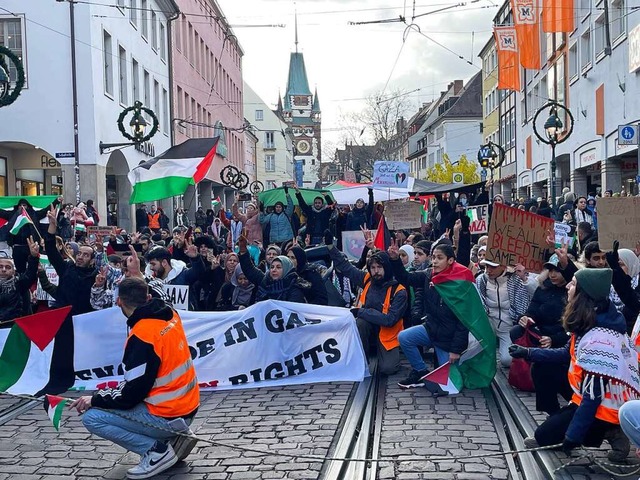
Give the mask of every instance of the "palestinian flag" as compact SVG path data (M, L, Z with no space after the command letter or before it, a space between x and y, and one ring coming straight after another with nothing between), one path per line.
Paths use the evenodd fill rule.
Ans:
M205 177L213 162L217 149L219 137L205 138L191 139L171 148L159 156L142 163L130 171L128 175L129 180L133 187L130 204L149 202L184 194L189 185L195 185Z
M0 329L0 392L19 394L35 395L50 383L50 373L56 334L71 310L71 306L60 308L16 319L10 329Z
M446 368L437 375L438 369L424 377L442 386L443 390L456 393L464 388L474 389L488 387L496 374L496 337L485 311L475 286L473 274L469 269L455 262L450 268L433 276L432 281L434 287L445 303L470 332L469 345L457 363L448 364L448 374L445 382L443 378ZM428 378L435 373L435 377Z
M53 425L56 430L59 430L60 423L64 409L69 400L62 397L51 395L45 395L44 404L44 408L52 422Z
M457 394L463 387L463 379L458 369L452 366L450 362L448 362L424 376L421 380L423 380L430 391L432 390L436 392L446 392L446 394Z
M221 206L221 201L219 195L217 198L212 201L212 207L216 208Z
M391 235L389 230L386 224L384 215L381 215L380 220L378 224L376 234L374 240L374 246L382 251L386 252L391 244Z
M26 211L26 210L23 206L20 213L17 217L10 231L11 235L17 235L20 230L26 225L31 224L33 225L33 222Z

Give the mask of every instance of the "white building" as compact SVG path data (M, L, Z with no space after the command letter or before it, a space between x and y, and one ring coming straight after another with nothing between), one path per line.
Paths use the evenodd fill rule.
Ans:
M257 179L264 184L265 190L282 186L283 182L291 182L295 180L294 173L291 136L286 133L288 127L253 90L245 81L244 86L244 116L254 128L252 129L258 140L256 147L256 164Z
M0 42L21 55L26 73L26 87L15 103L0 110L0 194L15 195L64 194L66 202L76 202L75 157L79 162L79 195L82 200L94 199L103 224L113 223L128 229L132 229L133 209L128 203L131 187L126 177L129 170L155 153L160 153L170 147L169 93L170 89L168 43L169 21L179 13L173 0L115 0L107 5L71 3L48 0L36 2L4 0L3 7L13 13L0 15ZM129 141L121 135L117 125L118 115L137 100L154 111L159 121L159 131L141 148L128 147L101 152L100 143L123 143ZM77 148L74 136L74 88L71 50L74 50L77 104ZM131 134L127 117L123 127ZM73 9L74 29L69 20Z

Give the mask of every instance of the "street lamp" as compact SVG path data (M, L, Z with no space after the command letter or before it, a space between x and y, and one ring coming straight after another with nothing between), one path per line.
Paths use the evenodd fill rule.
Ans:
M536 113L533 120L533 130L538 139L544 143L552 146L552 158L550 164L550 174L552 203L551 207L555 210L556 204L556 155L555 153L556 145L567 140L573 131L574 123L574 119L569 109L554 100L551 100L540 108ZM545 136L541 135L536 127L536 123L539 116L546 108L549 108L549 116L544 124ZM558 109L565 111L570 120L570 124L567 131L561 136L564 126L564 124L558 116Z
M118 117L117 124L121 134L131 142L117 143L105 143L101 141L99 144L100 153L104 154L106 149L136 145L148 141L158 131L159 125L159 120L152 110L143 106L141 102L136 101L132 107L125 108ZM124 127L124 119L131 111L133 114L129 124L131 130L131 134L127 133ZM149 133L145 135L146 128L148 124L144 118L143 112L147 113L153 121L152 128Z
M493 199L494 193L493 181L494 179L494 170L501 166L505 159L506 153L504 149L499 145L490 141L486 144L481 146L478 152L478 162L483 169L489 168L491 175L491 199Z

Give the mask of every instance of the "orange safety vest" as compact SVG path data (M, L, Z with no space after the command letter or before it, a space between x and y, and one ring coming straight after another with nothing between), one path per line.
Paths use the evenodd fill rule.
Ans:
M151 213L148 214L148 218L149 228L153 230L160 229L160 225L159 221L160 217L160 212L156 211L155 215Z
M169 418L185 416L194 412L199 407L199 389L195 369L193 365L189 348L179 315L174 310L172 318L169 322L157 319L141 319L132 328L128 339L134 335L144 342L153 345L154 350L160 359L160 365L155 382L144 401L152 415Z
M571 361L568 373L568 379L573 391L571 402L579 406L582 400L582 395L581 388L584 377L583 369L577 363L575 349L576 336L572 334L571 338L570 349ZM602 392L603 396L602 400L596 411L595 417L603 421L613 424L619 424L618 413L618 404L612 401L611 392Z
M380 326L379 333L379 339L384 348L388 351L399 346L398 334L403 330L403 321L401 317L392 327ZM405 286L399 284L388 287L386 295L381 311L384 315L388 313L391 303L393 295L399 291L405 290ZM366 273L364 280L364 286L361 292L357 306L359 308L365 305L366 297L369 288L371 284L371 278L369 273Z

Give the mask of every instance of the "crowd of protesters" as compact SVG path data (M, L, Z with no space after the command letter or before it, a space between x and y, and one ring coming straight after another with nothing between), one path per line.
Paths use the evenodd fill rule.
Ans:
M136 210L136 232L127 232L114 226L109 237L87 235L86 227L101 223L92 201L74 205L56 202L43 211L31 211L34 222L47 217L48 225L29 224L6 239L13 248L13 258L0 258L0 322L47 308L71 305L73 315L117 305L118 287L125 278L144 279L153 298L167 303L164 285L189 285L188 309L203 311L240 310L265 299L351 308L366 354L378 359L378 372L392 375L400 369L402 352L412 368L398 384L402 389L426 386L425 376L437 366L458 362L468 349L470 333L457 309L434 288L434 282L453 272L476 283L472 295L477 296L497 339L497 360L505 371L512 369L513 384L521 389L526 382L517 375L528 375L529 388L536 391L536 409L548 413L548 419L525 444L529 447L562 443L567 452L579 445L598 446L606 439L611 446L609 458L615 461L626 459L631 444L620 428L640 448L640 402L630 401L640 395L637 355L633 349L640 310L640 251L598 244L597 195L577 196L566 189L557 203L545 198L515 201L508 206L535 213L576 227L576 242L552 249L541 273L528 272L523 265L505 266L487 259L487 236L471 235L468 206L489 204L489 216L495 203L507 203L500 193L491 198L487 192L435 195L427 220L414 230L390 232L382 248L371 231L383 227L384 204L374 202L373 190L353 205L336 205L331 197L319 194L309 205L297 187L284 188L284 200L266 206L258 201L234 203L228 210L198 208L193 219L180 208L175 212L173 227L161 207L141 205ZM365 246L359 260L349 260L342 250L342 235L346 231L362 231ZM51 284L37 260L44 254L58 276L58 285ZM38 300L33 297L36 277L50 299ZM618 358L616 365L596 368L600 356ZM592 347L599 342L610 345L604 353ZM621 196L608 190L603 196ZM23 202L15 208L31 207Z

